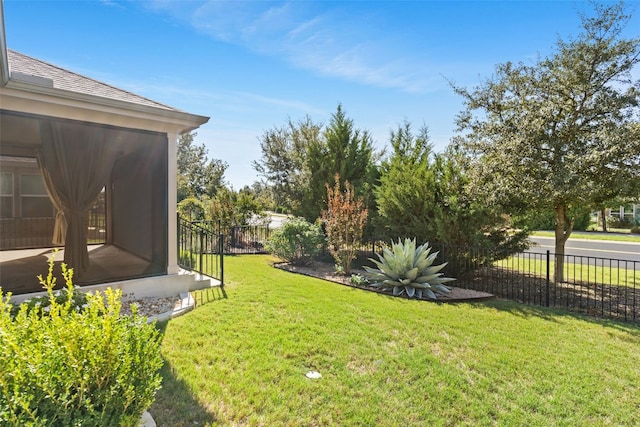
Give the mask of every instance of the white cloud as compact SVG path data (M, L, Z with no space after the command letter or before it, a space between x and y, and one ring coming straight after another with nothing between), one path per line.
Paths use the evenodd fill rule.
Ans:
M198 3L189 11L185 10L191 3L179 2L181 7L167 0L156 1L154 8L189 22L197 30L219 40L234 44L263 55L278 57L295 67L312 71L323 76L335 77L378 87L396 88L406 92L426 92L442 87L442 80L434 69L418 53L403 57L396 43L402 43L402 38L394 40L373 22L378 22L380 18L373 9L368 17L343 8L341 3L322 2L319 7L315 2L206 1Z
M115 86L179 109L202 114L211 114L210 111L223 110L228 112L245 113L278 110L297 112L301 115L312 114L327 115L328 113L323 109L302 101L294 99L271 97L256 93L225 90L208 91L198 87L194 87L188 82L180 80L153 79L142 81L128 79L124 80L117 76L93 70L83 69L81 73L92 76ZM189 105L180 105L187 99Z
M123 8L125 7L121 4L113 0L100 0L100 1L104 6L111 7Z

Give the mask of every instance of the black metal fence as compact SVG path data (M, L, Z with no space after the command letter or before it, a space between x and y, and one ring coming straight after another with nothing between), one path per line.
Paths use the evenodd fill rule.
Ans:
M227 254L265 254L265 244L271 235L271 230L268 225L223 226L220 221L194 221L193 224L216 233L224 235L224 252Z
M200 273L218 280L224 285L224 258L225 236L215 230L210 229L200 224L191 222L178 216L178 264L183 268Z
M554 278L554 266L558 260L555 254L548 251L540 253L528 252L509 254L483 248L458 247L437 245L431 250L439 252L435 262L439 264L445 262L449 263L443 271L445 276L456 278L451 286L491 293L497 297L533 305L565 309L574 312L640 324L640 261L580 256L564 255L563 278ZM378 241L363 243L357 259L352 263L353 269L360 269L365 265L375 267L368 258L377 259L376 253L381 253L385 243ZM325 249L322 260L333 262Z
M437 245L431 250L439 252L436 263L449 262L443 271L447 277L457 278L451 285L461 288L491 293L497 297L533 305L564 309L572 312L640 324L640 261L565 255L562 279L554 277L555 254L548 251L543 253L527 252L509 254L483 248L458 247ZM201 244L207 252L222 245L218 252L229 254L250 254L265 253L264 244L273 231L267 226L247 226L223 227L217 222L194 222L195 229L190 236L199 236L199 230L206 230L210 239ZM370 240L362 243L351 266L357 270L366 265L374 267L369 258L376 258L389 243L379 240ZM319 256L320 261L334 263L326 245Z

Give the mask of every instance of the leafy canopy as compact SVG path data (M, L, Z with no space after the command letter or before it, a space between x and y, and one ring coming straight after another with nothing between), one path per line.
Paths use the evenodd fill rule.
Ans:
M213 159L209 160L207 156L207 150L204 145L194 145L194 139L198 133L186 133L181 136L178 142L177 160L178 202L188 197L202 198L204 196L212 197L216 194L218 190L224 186L224 174L229 164L218 159Z
M285 126L266 131L261 139L262 159L253 163L254 169L273 186L277 204L287 207L291 212L310 221L315 221L326 204L326 183L332 183L336 173L340 175L341 184L348 180L354 187L358 196L362 196L369 207L373 202L371 195L373 183L377 177L377 169L375 165L378 156L373 147L373 142L368 132L355 128L353 120L349 119L339 104L327 126L314 122L308 117L296 123L289 120Z
M609 5L594 5L594 16L582 15L582 31L575 39L557 41L555 50L550 56L540 58L531 65L507 63L498 65L494 75L471 91L453 86L457 93L464 97L466 109L458 116L459 129L467 131L464 147L474 155L477 190L482 197L503 202L509 200L512 206L554 210L556 222L556 253L564 254L564 243L573 230L573 219L567 214L570 207L600 203L606 187L606 198L621 195L635 186L631 183L640 181L640 126L638 122L638 107L640 100L640 81L633 81L632 72L640 61L640 38L622 39L623 30L630 17L626 12L623 3Z

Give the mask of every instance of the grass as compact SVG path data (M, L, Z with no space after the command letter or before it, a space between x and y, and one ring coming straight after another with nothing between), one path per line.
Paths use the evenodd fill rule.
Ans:
M640 269L636 270L635 266L640 267L639 263L621 261L617 263L613 262L609 265L601 265L573 263L565 262L564 269L565 274L564 281L569 283L596 284L618 286L624 286L636 288L640 287ZM545 278L547 269L547 260L536 257L529 257L521 255L515 255L504 260L495 261L492 265L534 275ZM550 261L549 268L551 278L553 281L554 265L554 261Z
M584 239L588 240L611 241L617 241L636 242L640 243L640 235L636 234L628 234L630 230L625 230L627 234L620 234L596 232L587 232L575 231L571 234L570 239ZM534 231L531 236L550 237L555 237L554 231Z
M200 301L212 300L188 314L163 324L164 383L151 410L158 426L226 425L285 426L347 425L352 426L497 425L557 426L590 425L640 425L640 328L590 319L561 312L499 301L470 304L436 304L384 296L278 270L270 266L268 256L225 257L226 298L201 292ZM322 378L314 381L304 376L309 369L321 372Z

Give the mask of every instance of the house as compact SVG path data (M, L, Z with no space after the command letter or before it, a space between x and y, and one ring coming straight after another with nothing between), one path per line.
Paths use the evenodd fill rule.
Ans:
M0 284L5 292L24 294L41 289L36 280L37 273L45 273L52 247L61 247L56 257L74 269L74 282L81 285L101 285L107 283L140 296L157 296L193 288L193 277L179 273L176 210L176 166L177 142L181 134L192 131L208 121L208 117L188 113L6 48L3 13L0 7ZM89 210L99 221L87 227Z
M613 226L621 225L624 229L625 226L634 225L640 216L640 204L634 203L627 203L626 205L612 206L605 209L605 214L607 218L607 222L609 223L613 221ZM598 211L597 214L597 221L598 225L602 225L602 212Z

